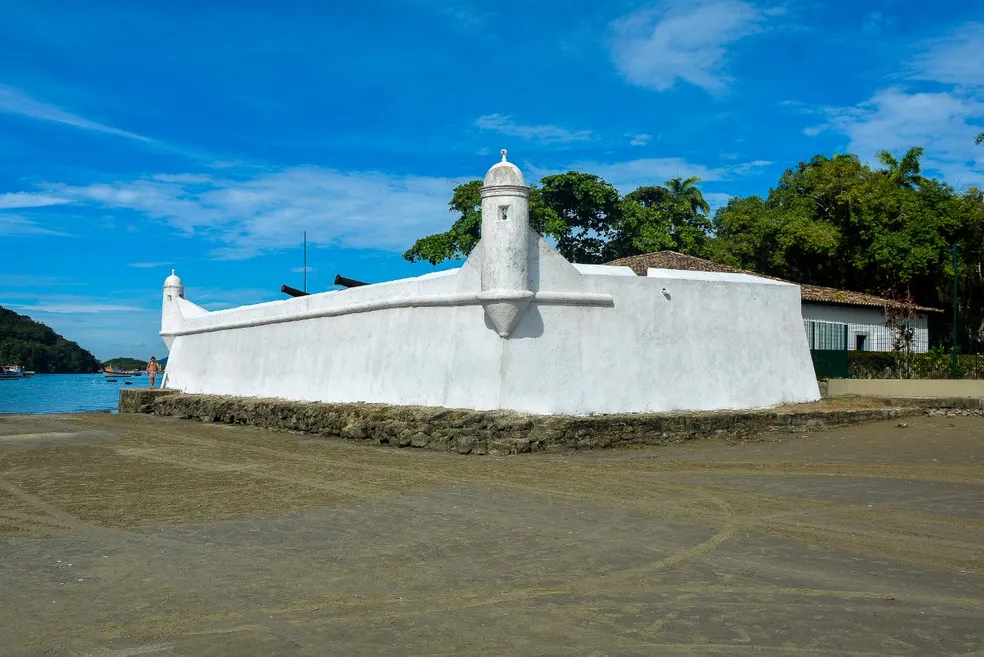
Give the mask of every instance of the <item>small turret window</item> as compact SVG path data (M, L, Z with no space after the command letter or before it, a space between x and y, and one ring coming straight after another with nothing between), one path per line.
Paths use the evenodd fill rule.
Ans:
M500 220L507 220L510 206L499 206L500 214Z

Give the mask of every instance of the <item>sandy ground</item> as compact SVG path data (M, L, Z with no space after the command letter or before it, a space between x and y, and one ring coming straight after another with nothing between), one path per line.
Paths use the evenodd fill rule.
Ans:
M984 655L984 418L914 418L812 434L772 436L751 444L709 440L667 447L561 456L476 457L360 446L308 436L153 417L93 415L0 418L0 654L7 655L715 655Z

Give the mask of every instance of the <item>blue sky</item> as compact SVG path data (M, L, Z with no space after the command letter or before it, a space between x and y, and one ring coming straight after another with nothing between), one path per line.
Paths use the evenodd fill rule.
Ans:
M184 279L187 298L211 309L277 299L282 282L301 287L301 234L308 231L309 290L329 290L335 273L373 282L431 271L430 265L409 265L399 256L417 237L447 229L453 219L446 206L454 184L482 176L504 147L529 179L574 168L600 174L625 192L675 176L698 175L713 206L734 195L765 194L784 169L817 153L855 152L869 161L877 150L925 146L924 167L958 187L984 183L984 149L972 140L984 127L984 5L980 1L773 3L719 0L697 2L412 0L312 2L0 2L0 305L28 314L93 351L99 357L165 355L159 331L160 289L171 267Z

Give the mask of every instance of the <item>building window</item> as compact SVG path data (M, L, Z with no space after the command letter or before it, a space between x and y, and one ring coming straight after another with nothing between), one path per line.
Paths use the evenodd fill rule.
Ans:
M857 334L855 340L856 338L856 351L865 351L865 346L867 335L863 334Z

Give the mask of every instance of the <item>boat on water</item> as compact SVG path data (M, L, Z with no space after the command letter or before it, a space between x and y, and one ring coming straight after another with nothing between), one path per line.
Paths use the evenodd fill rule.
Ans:
M25 377L24 372L19 365L7 365L3 366L0 366L0 380L6 380L21 379ZM30 375L34 375L32 371Z
M104 376L108 379L124 378L128 378L133 376L132 372L126 371L115 371L110 368L105 368L103 371Z
M35 375L34 371L27 370L23 370L22 372L23 378L27 378L31 377Z

